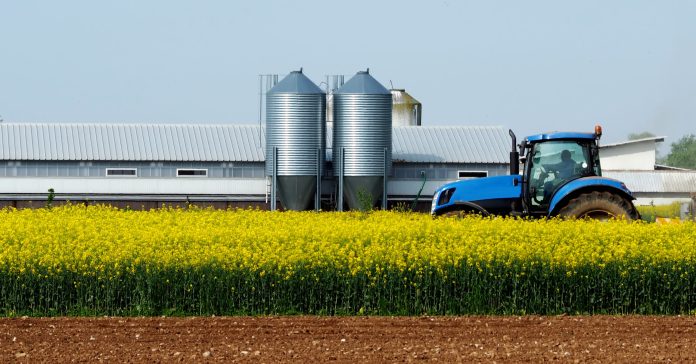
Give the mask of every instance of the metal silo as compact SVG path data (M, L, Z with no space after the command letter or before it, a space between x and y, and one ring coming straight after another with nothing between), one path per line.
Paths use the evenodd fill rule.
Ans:
M393 126L420 126L421 122L422 106L420 102L414 98L403 89L392 89L391 91L393 98L392 123Z
M391 165L392 133L392 94L369 74L369 70L359 72L333 94L334 123L333 128L333 174L339 178L339 189L351 208L366 208L367 203L374 205L377 199L382 199L382 206L386 208L386 176L390 173ZM343 198L339 198L339 209L342 209Z
M318 185L325 161L325 93L304 75L301 70L292 72L267 92L266 107L266 175L274 178L273 191L277 191L279 199L286 209L303 210L310 208L312 200L319 201L313 197L318 194ZM272 208L275 208L275 193L272 199Z

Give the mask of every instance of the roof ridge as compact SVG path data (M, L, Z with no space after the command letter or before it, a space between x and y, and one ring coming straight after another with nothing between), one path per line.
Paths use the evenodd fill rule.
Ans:
M181 123L173 122L169 123L163 122L152 123L132 122L1 122L0 127L5 126L109 126L113 127L116 126L138 126L142 127L153 126L188 126L215 127L223 126L242 127L259 127L258 123L253 123L243 124L223 122L217 123Z

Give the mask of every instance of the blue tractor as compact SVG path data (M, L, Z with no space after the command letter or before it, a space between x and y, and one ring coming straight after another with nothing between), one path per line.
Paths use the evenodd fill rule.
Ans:
M601 126L597 125L594 133L556 132L528 136L518 145L511 129L512 151L510 155L510 175L456 181L442 186L435 192L430 213L436 216L442 215L455 216L472 213L515 216L546 217L554 216L599 219L622 218L630 220L641 219L633 203L634 197L624 183L613 179L602 177L599 154L599 142L602 132ZM524 172L519 174L520 161L524 161Z

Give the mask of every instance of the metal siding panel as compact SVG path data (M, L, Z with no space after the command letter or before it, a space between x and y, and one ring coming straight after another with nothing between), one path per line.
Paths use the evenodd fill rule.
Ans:
M191 151L186 140L186 135L185 137L183 130L179 126L175 126L173 135L175 139L175 144L177 148L177 154L175 160L180 161L185 161L189 160L186 156L191 156Z
M238 126L235 131L240 137L241 144L240 157L246 162L250 161L254 161L256 159L258 144L259 146L258 133L253 132L256 130L254 127L246 127Z
M223 151L223 157L226 161L230 161L237 160L236 155L234 148L233 141L233 133L230 128L220 127L221 139L222 142L221 147Z
M122 161L130 160L129 149L129 135L128 130L131 129L124 125L120 125L117 128L118 132L118 136L117 136L119 145L119 149Z
M28 131L30 135L31 141L31 148L30 155L31 155L30 159L36 160L40 160L41 155L42 151L40 147L39 137L39 133L37 129L37 125L28 125Z
M216 150L219 142L216 137L216 133L214 132L215 126L205 126L202 130L202 142L206 152L206 160L216 161L220 161L219 155Z
M11 147L10 148L10 158L8 159L14 160L18 159L21 154L21 135L19 129L16 125L11 125L11 133L12 137L9 143Z
M75 160L83 160L84 153L85 137L85 126L81 126L73 125L74 137L74 147L76 154Z
M244 161L243 157L245 154L244 146L242 140L248 136L244 135L244 136L240 135L240 132L244 132L244 130L238 129L230 129L231 134L230 136L231 140L230 144L231 150L235 159L242 161Z
M92 136L92 129L93 129L92 125L85 125L82 127L81 144L81 152L80 150L81 155L80 160L87 160L90 155L92 155L91 149L93 144L94 144Z
M147 151L146 143L143 142L142 133L143 125L136 125L129 128L130 130L131 137L129 141L129 146L132 154L133 154L132 158L135 160L142 161L151 159L150 155Z
M195 128L184 128L179 125L178 129L181 133L183 142L185 146L185 152L182 157L185 161L198 161L198 148L194 148L195 138Z
M163 135L163 139L165 142L162 147L164 152L162 160L165 161L169 161L174 160L173 155L174 157L174 149L173 142L174 144L171 128L163 128L165 127L159 129Z
M159 145L159 140L155 137L154 132L155 129L150 125L145 125L142 132L143 143L147 144L147 152L150 157L153 161L159 159L159 150L158 152Z
M481 162L485 161L484 155L482 150L481 141L486 139L486 132L484 128L476 128L471 136L472 140L472 144L475 144L473 162Z
M469 135L465 132L455 128L449 127L447 128L439 129L438 132L439 136L438 141L439 146L437 148L438 152L442 155L445 160L455 163L460 163L463 161L471 159L471 149L477 147L472 144ZM451 149L457 148L456 152Z
M184 136L184 140L186 147L186 153L184 156L184 160L189 161L199 161L200 150L196 146L196 128L187 128L180 126L179 128Z
M241 154L238 150L238 146L235 145L235 140L234 136L237 134L236 129L228 128L222 128L223 138L222 138L224 153L225 160L229 161L238 160L242 159Z
M62 131L64 134L64 138L62 139L63 149L66 156L66 160L70 160L71 161L76 159L76 153L74 143L75 145L74 131L72 126L69 124L67 125L62 125Z
M109 154L110 152L110 160L122 160L121 155L120 144L118 138L118 131L116 125L109 125L106 130L110 143Z
M0 150L2 154L1 160L5 160L9 159L9 139L8 135L10 132L9 128L5 125L0 124Z
M128 153L127 148L125 144L126 137L125 133L125 129L120 125L115 125L114 128L114 138L117 149L119 160L122 161L128 160Z
M76 125L70 125L69 130L71 137L71 141L70 146L72 153L72 160L79 160L81 156L80 149L81 127Z
M250 160L254 161L258 161L262 162L265 161L265 155L266 151L265 144L265 128L255 127L250 129L255 139L254 145L256 149L255 150L253 156ZM326 146L326 140L325 143Z
M95 137L97 141L97 146L96 144L97 154L95 160L102 160L106 159L106 153L105 151L108 147L108 142L104 136L104 127L95 127Z
M473 146L471 146L466 134L459 130L451 128L444 128L436 130L439 134L439 143L437 143L442 145L436 147L437 152L446 160L456 163L469 159L469 149ZM446 149L445 146L453 148L458 148L460 152L455 154L451 153L447 150L442 151L441 147Z
M25 128L21 127L19 127L19 148L18 159L22 160L26 159L27 152L27 148L26 133Z
M242 161L246 161L251 158L245 158L245 156L248 156L250 152L245 142L249 136L248 131L243 128L235 128L233 134L235 138L234 139L233 145L235 157L236 158Z
M148 144L148 152L152 160L160 160L159 145L162 142L157 138L156 138L154 133L155 129L150 125L146 125L143 131L143 142Z
M105 153L106 151L105 159L111 161L118 160L118 153L117 148L116 141L114 137L114 131L112 125L106 125L103 130L105 139L107 141Z
M163 144L165 144L162 139L166 136L161 132L161 128L152 125L148 125L148 131L149 129L148 137L154 142L152 147L153 151L153 160L159 161L163 160L164 153Z
M206 160L213 161L219 161L218 153L216 153L216 145L218 144L218 140L214 137L215 133L214 134L213 130L216 126L206 126L202 128L201 133L203 146L206 154Z
M46 125L40 125L39 128L41 136L41 141L43 148L44 152L42 156L42 160L51 160L54 154L54 147L50 132L50 131Z
M242 141L243 148L238 156L245 161L250 162L259 160L258 155L260 142L258 133L254 133L254 128L250 127L243 127L243 136Z
M44 152L42 160L50 160L54 154L51 137L50 131L47 125L41 123L39 126L42 139L42 145L45 152Z
M56 140L56 149L58 153L58 160L69 160L69 155L65 148L65 140L67 139L67 135L64 129L64 125L56 125L56 129L58 138Z
M193 136L194 138L191 144L193 150L197 161L209 160L209 154L207 150L206 143L204 142L205 138L203 137L204 129L203 127L198 126L193 128L194 134Z
M235 130L235 134L237 137L235 142L236 150L236 157L242 161L248 162L254 160L253 153L254 155L254 148L255 142L254 138L259 137L254 135L249 128L237 127Z
M99 160L107 160L109 155L110 145L110 141L107 135L107 126L97 127L98 137L100 141L99 146L100 155L99 156Z
M137 125L134 127L130 128L131 132L131 140L129 140L129 144L134 155L134 159L141 161L151 159L150 155L147 151L147 147L142 138L142 133L143 125Z
M132 127L125 125L120 127L119 126L120 132L120 140L123 155L125 160L133 160L132 136Z
M19 143L19 135L14 125L8 126L8 140L7 140L9 160L17 159L17 153L19 149L17 144Z
M35 156L33 154L35 141L33 139L32 129L30 125L28 125L23 129L25 129L26 139L27 137L26 144L26 155L24 159L27 160L31 159L35 159Z
M228 140L229 136L227 132L228 129L221 126L218 126L217 130L219 142L220 143L219 148L220 156L221 160L229 161L232 160L230 152L230 144Z

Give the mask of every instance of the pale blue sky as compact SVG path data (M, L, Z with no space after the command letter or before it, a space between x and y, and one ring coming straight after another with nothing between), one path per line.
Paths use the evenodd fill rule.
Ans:
M22 1L0 0L0 114L5 121L87 122L211 122L256 123L258 118L258 73L285 73L303 66L306 74L318 84L326 74L352 74L367 67L382 84L406 89L423 104L423 125L502 125L514 129L519 136L547 130L591 130L598 120L604 125L606 141L623 140L629 132L646 131L668 136L670 143L687 133L696 133L696 1L377 1L82 1Z

